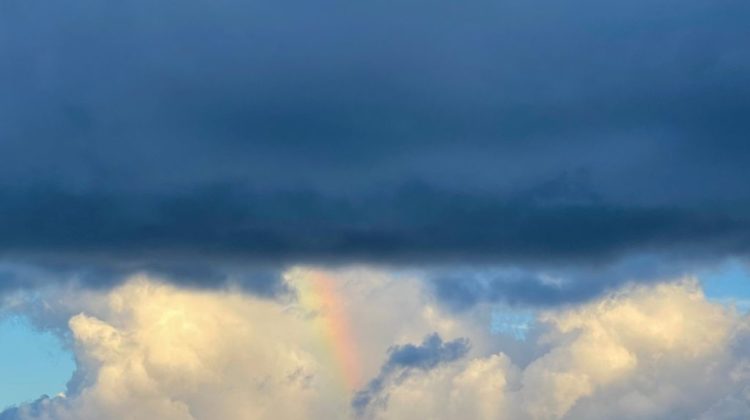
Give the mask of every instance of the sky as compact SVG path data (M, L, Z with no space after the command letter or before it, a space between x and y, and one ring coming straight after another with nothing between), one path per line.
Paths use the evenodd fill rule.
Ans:
M0 325L0 357L3 361L0 365L0 377L4 378L0 385L0 407L5 408L13 404L32 401L42 394L54 395L64 391L66 382L70 377L75 367L72 358L68 352L62 346L59 339L49 332L36 330L26 319L4 317Z
M0 0L0 317L0 420L39 419L454 419L745 419L750 411L750 188L750 119L750 4L742 0L634 0L627 2L579 0L359 1L184 0L180 2Z

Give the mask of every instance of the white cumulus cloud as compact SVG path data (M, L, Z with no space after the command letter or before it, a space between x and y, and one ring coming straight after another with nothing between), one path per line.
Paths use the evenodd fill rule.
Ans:
M258 419L347 419L359 416L376 419L559 419L634 419L741 418L747 412L750 393L750 322L735 311L705 299L696 281L684 280L647 286L631 286L596 301L537 314L537 324L526 343L490 332L491 306L485 305L458 313L442 308L420 276L363 268L324 271L298 267L285 272L285 281L297 294L284 299L265 299L230 290L199 290L179 288L142 275L109 292L62 290L29 302L17 297L5 306L38 319L64 314L79 369L65 394L6 410L0 419ZM362 389L369 392L365 405L354 410L353 399ZM323 289L312 287L322 277Z

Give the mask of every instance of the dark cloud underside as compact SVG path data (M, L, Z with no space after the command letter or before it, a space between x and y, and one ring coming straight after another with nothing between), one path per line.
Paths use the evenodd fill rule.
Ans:
M340 198L306 192L290 193L249 193L222 186L179 195L159 195L66 193L48 188L0 191L0 247L4 252L43 255L52 250L70 257L119 255L125 257L142 258L150 255L167 258L206 256L287 263L312 260L434 261L440 259L516 262L593 260L604 259L636 248L640 251L657 251L676 247L717 252L746 252L749 225L746 219L728 212L691 210L671 207L629 207L596 202L587 203L543 202L443 191L422 187L406 188L387 193Z
M192 260L204 256L268 262L327 261L597 261L636 252L673 250L715 255L744 254L748 246L749 163L750 60L744 40L750 38L750 7L746 1L636 1L619 4L591 1L352 2L288 2L188 1L177 3L76 1L72 3L9 0L0 3L0 225L0 252L5 256L65 255L100 261Z

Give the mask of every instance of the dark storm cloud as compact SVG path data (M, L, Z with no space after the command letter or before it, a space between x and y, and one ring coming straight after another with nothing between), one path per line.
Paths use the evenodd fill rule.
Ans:
M426 371L434 368L441 364L455 361L466 355L470 349L469 340L461 338L445 343L437 333L425 337L420 345L409 344L391 347L388 352L388 359L383 365L378 376L369 382L364 389L358 392L353 399L352 405L360 415L375 399L381 399L384 404L388 397L381 395L387 381L402 381L412 370L419 370Z
M614 3L592 1L348 2L257 2L188 0L180 3L74 1L65 3L9 0L0 3L0 238L0 252L7 258L54 258L141 267L193 267L224 259L276 264L304 261L442 262L471 260L529 262L561 261L593 262L638 252L668 250L720 256L748 251L749 165L750 58L744 40L750 38L750 5L744 1L639 1ZM542 289L517 292L542 296L557 293Z
M724 252L742 252L747 245L748 222L724 213L693 211L676 208L646 208L608 205L603 203L543 203L527 200L508 200L490 195L444 191L423 187L404 188L388 193L339 198L309 193L254 193L220 187L180 195L72 194L48 189L24 190L20 193L0 191L0 209L5 216L0 222L0 247L7 251L42 255L50 249L73 257L83 255L118 255L137 258L153 255L163 258L198 257L230 258L287 263L311 260L372 260L376 261L443 260L514 261L604 259L637 246L642 250L658 249L696 241Z

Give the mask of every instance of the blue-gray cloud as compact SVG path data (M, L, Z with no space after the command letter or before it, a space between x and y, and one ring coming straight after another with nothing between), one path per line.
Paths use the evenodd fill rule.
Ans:
M613 291L627 284L660 281L682 277L715 264L715 258L693 252L642 254L621 258L615 262L584 264L569 261L545 266L531 265L525 267L511 264L492 266L453 266L433 269L426 274L426 279L436 299L448 309L459 312L468 310L479 304L498 303L514 306L528 306L541 308L580 303Z
M470 346L468 339L460 338L446 342L436 333L424 338L423 342L419 345L408 344L399 346L394 346L389 349L389 357L383 365L377 377L371 380L363 389L356 393L351 403L357 413L362 414L374 400L379 399L384 405L387 401L387 395L381 395L387 381L402 381L411 371L416 370L428 371L443 363L448 363L460 359L468 353Z
M48 395L43 395L32 402L25 403L18 406L9 407L0 412L0 420L23 420L33 418L38 418L47 416L47 412L54 401L61 399L57 397L50 398Z
M482 272L478 273L455 273L435 276L431 281L436 297L450 308L459 311L468 309L480 303L491 303L500 302L512 304L541 305L551 305L581 301L598 295L607 287L614 283L611 279L600 282L586 282L579 278L569 284L555 284L536 273L506 273L502 274Z

